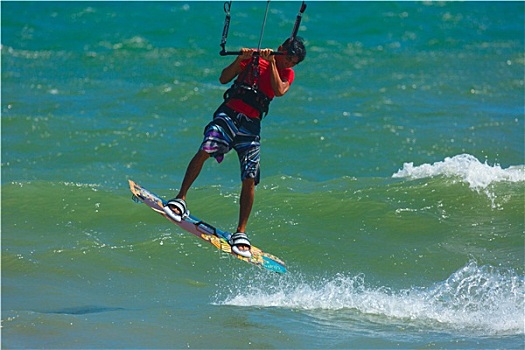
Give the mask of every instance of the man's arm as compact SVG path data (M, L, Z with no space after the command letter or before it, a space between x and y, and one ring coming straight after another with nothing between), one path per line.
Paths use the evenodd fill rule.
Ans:
M251 58L254 51L253 49L242 48L241 50L242 54L236 57L234 61L230 65L223 69L219 78L220 84L226 84L233 80L242 70L241 63L243 60Z
M290 86L289 82L285 80L282 80L279 74L277 66L275 59L275 56L271 54L273 50L269 49L261 50L261 57L269 62L269 69L271 70L270 79L271 85L274 92L277 97L282 96L287 92Z

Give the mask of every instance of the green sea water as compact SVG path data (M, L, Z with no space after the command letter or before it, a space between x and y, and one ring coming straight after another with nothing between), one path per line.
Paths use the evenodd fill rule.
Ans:
M1 138L2 348L295 348L493 348L522 349L524 340L524 277L525 151L524 147L525 3L516 2L308 2L299 33L307 40L307 58L295 68L296 78L288 94L273 101L262 131L262 178L247 231L253 243L287 262L287 275L267 273L216 251L131 199L126 182L130 178L167 199L176 193L188 162L200 144L203 129L221 100L226 87L217 82L221 71L233 58L218 56L224 18L223 2L7 2L2 2L1 71ZM236 228L240 183L237 157L229 153L222 164L209 161L187 197L191 213L224 230ZM228 50L257 45L267 2L232 2ZM300 2L272 1L261 46L276 48L291 32Z

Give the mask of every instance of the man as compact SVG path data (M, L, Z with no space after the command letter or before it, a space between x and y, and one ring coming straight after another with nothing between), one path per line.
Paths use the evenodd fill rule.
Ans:
M205 127L203 143L189 164L179 192L176 197L168 202L164 210L173 220L180 221L189 214L185 201L188 190L199 175L205 161L212 156L220 163L226 153L233 148L237 152L241 167L242 189L241 187L239 219L236 233L231 236L229 242L234 252L245 257L251 257L251 244L245 232L248 220L253 206L255 186L259 183L260 174L259 163L260 141L260 122L267 112L270 101L276 96L284 96L295 78L292 67L304 60L306 52L302 38L297 37L286 41L277 49L285 55L272 55L273 49L264 49L257 52L253 49L243 48L240 55L228 66L224 68L219 79L222 84L227 84L237 77L234 84L224 95L225 101L214 114L214 119Z

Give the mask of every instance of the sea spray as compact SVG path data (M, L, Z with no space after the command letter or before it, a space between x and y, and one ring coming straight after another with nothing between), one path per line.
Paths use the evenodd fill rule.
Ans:
M427 287L412 287L407 289L395 290L387 286L373 286L367 283L364 273L353 275L346 273L337 274L332 277L309 280L299 274L277 279L267 274L261 275L255 279L236 284L238 289L232 290L225 297L219 291L216 296L216 304L249 307L270 307L287 308L307 312L311 317L330 310L336 319L339 312L342 320L346 314L355 312L377 318L376 322L397 324L401 323L453 333L476 333L488 335L515 335L524 334L523 321L524 296L525 291L523 278L514 271L497 268L489 265L479 266L473 259L444 280Z
M469 154L462 154L452 157L446 157L443 161L439 161L432 164L423 164L415 167L413 162L404 163L403 168L391 176L394 178L421 179L441 176L453 179L453 181L460 181L468 184L470 188L480 193L484 193L491 199L493 208L497 208L496 200L497 196L493 188L496 184L525 182L525 166L521 165L511 166L507 168L503 168L497 164L491 166L486 161L482 163L475 157Z
M415 167L413 162L404 164L402 169L391 176L394 178L401 178L418 179L437 176L443 176L453 178L457 178L469 184L469 187L476 190L484 189L492 184L502 182L521 182L525 181L525 165L513 166L504 169L499 165L490 166L487 162L483 163L473 156L468 154L461 154L453 157L448 157L443 161L436 162L432 164L423 164Z

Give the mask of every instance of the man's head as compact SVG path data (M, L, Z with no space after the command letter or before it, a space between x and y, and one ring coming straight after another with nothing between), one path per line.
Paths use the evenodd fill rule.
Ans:
M303 38L299 37L292 38L287 38L279 48L279 51L286 52L288 60L293 60L294 65L299 63L303 61L306 55L306 51Z

